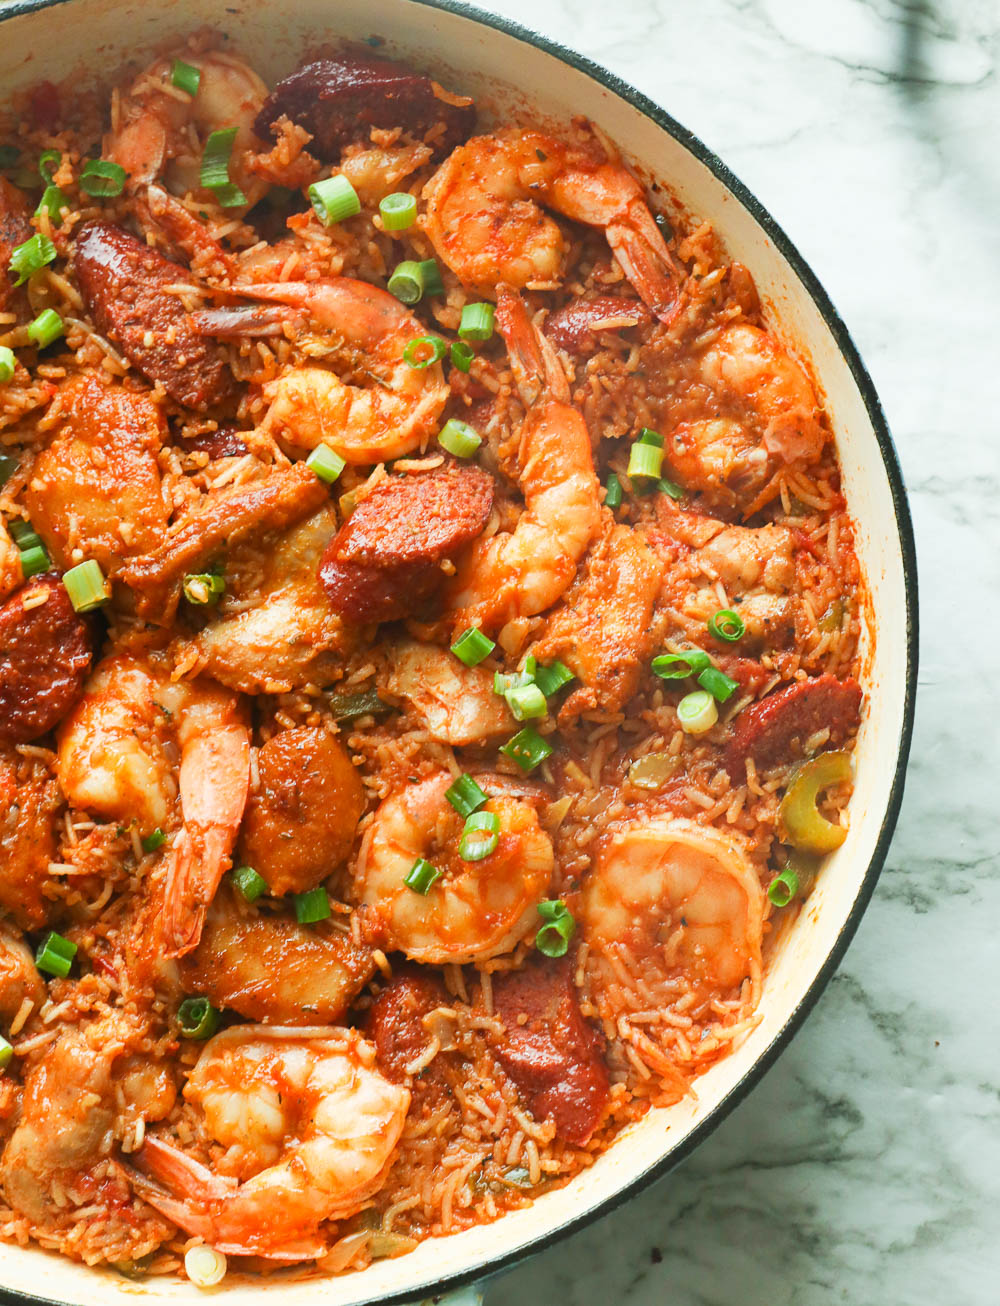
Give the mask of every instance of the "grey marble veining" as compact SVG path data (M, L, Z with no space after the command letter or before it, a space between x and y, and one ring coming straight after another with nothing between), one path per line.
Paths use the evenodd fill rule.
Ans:
M870 1306L996 1306L1000 1297L1000 1026L995 991L1000 975L1000 752L996 725L1000 638L1000 137L1000 4L986 0L495 0L489 7L570 45L638 86L706 141L761 198L809 260L848 323L875 378L900 452L917 529L923 628L917 724L903 813L877 894L841 969L797 1039L753 1094L678 1171L621 1210L491 1284L488 1306L661 1306Z

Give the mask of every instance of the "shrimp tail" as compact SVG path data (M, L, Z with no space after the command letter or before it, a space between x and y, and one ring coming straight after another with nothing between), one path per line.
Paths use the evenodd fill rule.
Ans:
M569 403L569 389L567 380L554 349L545 335L535 326L521 297L507 285L498 287L496 325L505 342L517 386L522 399L527 406L534 404L544 390L553 398L563 403Z
M627 278L643 300L661 322L668 326L676 317L682 304L680 293L682 275L645 203L630 205L627 218L607 225L605 235Z

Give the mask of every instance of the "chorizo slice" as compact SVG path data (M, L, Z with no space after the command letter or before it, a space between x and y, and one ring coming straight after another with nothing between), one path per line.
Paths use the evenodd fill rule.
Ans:
M250 452L239 428L231 424L222 424L217 430L204 432L192 437L183 439L180 446L186 452L205 452L211 461L227 457L241 457Z
M311 134L310 152L325 162L337 161L344 146L368 140L372 129L401 127L415 137L421 137L440 124L443 129L433 142L436 152L445 153L472 134L475 124L475 109L471 102L461 103L462 97L444 96L430 78L384 58L352 52L307 63L278 83L264 104L255 123L255 131L263 140L274 136L273 127L283 115Z
M832 742L840 742L858 725L863 695L857 680L851 678L841 681L829 673L818 677L789 684L740 712L735 719L732 735L726 747L724 758L725 767L734 783L744 781L746 759L751 757L759 769L767 769L801 756L804 743L814 733L828 726Z
M374 1042L379 1069L393 1082L405 1082L408 1077L406 1067L426 1051L432 1039L421 1019L440 1006L450 1006L450 1000L444 985L435 973L423 970L415 964L409 963L398 968L389 982L382 990L367 1013L363 1025L364 1034ZM420 1084L433 1080L438 1073L436 1058L420 1077Z
M551 314L544 324L545 335L558 347L573 356L584 357L593 354L602 346L596 332L605 330L618 331L651 323L653 314L641 300L609 295L578 300Z
M50 731L80 698L93 656L93 636L89 624L75 612L59 576L51 572L31 579L0 606L0 741L24 744Z
M152 381L160 384L175 401L200 411L225 402L234 391L233 379L218 348L196 330L191 316L180 297L168 287L192 283L188 271L113 224L93 220L82 227L76 236L75 267L78 283L87 308L99 330L117 344L134 366Z
M582 1017L576 997L570 959L553 960L535 956L520 970L493 976L493 1008L506 1026L506 1038L494 1044L494 1052L537 1120L553 1117L559 1137L579 1145L586 1144L603 1117L610 1089L599 1033Z
M57 823L63 804L58 784L47 764L38 757L23 757L10 745L0 744L0 912L8 913L22 929L37 929L45 923L49 904L42 890L49 879L49 864L57 859ZM0 707L0 721L5 719Z
M443 578L440 562L455 555L482 532L492 511L494 486L491 476L479 469L450 466L429 473L386 477L364 498L328 545L320 566L320 579L335 611L348 620L360 623L394 620L417 612Z
M7 311L15 307L19 309L27 302L24 292L15 286L16 276L9 268L10 260L14 250L35 234L31 221L31 209L24 194L6 178L0 176L0 311Z

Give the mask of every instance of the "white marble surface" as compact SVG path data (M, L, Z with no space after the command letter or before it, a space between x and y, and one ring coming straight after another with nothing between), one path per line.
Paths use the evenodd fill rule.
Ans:
M1000 874L996 682L1000 664L1000 155L1000 4L992 0L495 0L486 6L564 42L626 78L664 106L722 156L784 226L826 286L855 336L884 402L906 475L918 535L923 633L916 733L902 817L879 888L845 961L800 1035L754 1093L682 1168L620 1211L492 1283L488 1306L733 1306L995 1306L1000 1300L1000 1049L995 988L1000 975Z

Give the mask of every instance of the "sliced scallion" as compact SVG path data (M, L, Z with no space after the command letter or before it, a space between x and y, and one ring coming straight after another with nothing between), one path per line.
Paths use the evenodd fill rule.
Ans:
M714 666L709 666L699 673L697 680L702 689L706 690L718 701L723 703L727 701L738 688L739 683Z
M472 426L457 419L453 418L448 420L438 435L438 442L447 451L457 457L466 458L473 456L482 445L482 438Z
M141 846L144 853L150 854L162 847L166 840L166 836L161 828L157 828L141 839Z
M42 543L41 538L34 530L30 522L24 519L13 519L7 523L8 532L20 550L24 550Z
M55 171L60 167L62 156L61 151L54 149L47 149L39 156L38 171L42 180L46 185L50 185Z
M547 715L547 705L545 695L535 682L508 689L504 696L514 718L519 721L543 718Z
M191 604L197 606L214 606L225 592L226 584L224 576L214 572L185 575L182 585L183 596Z
M658 490L674 500L679 500L683 498L685 493L684 488L672 481L661 477L657 485Z
M46 935L36 951L35 964L39 971L61 978L67 977L78 949L77 945L54 931Z
M172 65L171 76L171 82L174 87L183 91L193 98L197 95L200 83L201 70L197 67L187 63L179 58L175 58Z
M678 718L682 729L685 733L697 735L705 733L715 725L718 719L718 711L715 700L711 693L704 690L698 690L683 696L677 707Z
M411 305L416 304L423 296L424 286L420 263L410 260L399 263L388 279L387 290L404 304Z
M92 558L75 566L64 573L62 579L71 603L76 613L85 614L98 608L111 598L111 587L98 562Z
M35 545L27 549L21 550L19 556L23 577L27 579L33 576L43 573L49 569L50 561L47 551L42 545Z
M121 194L126 180L126 171L122 166L110 160L96 159L87 162L80 173L80 187L87 194L94 197L114 197Z
M464 772L445 792L445 798L456 811L463 817L467 817L474 813L488 801L488 796L473 778Z
M69 206L69 200L61 189L57 186L49 184L45 189L33 216L37 217L43 213L47 214L51 222L61 223L61 217L62 209Z
M9 270L17 274L16 285L21 285L56 258L56 249L50 239L41 233L37 233L14 249L10 257Z
M268 884L256 870L248 865L244 865L234 869L231 874L232 881L245 900L252 903L268 892Z
M379 202L379 210L384 229L388 231L404 230L412 226L417 216L417 200L411 193L397 192L386 196Z
M472 667L482 662L496 647L495 643L475 627L470 627L463 632L451 646L451 652L467 666Z
M329 484L335 483L346 466L346 462L331 446L324 442L315 447L306 458L306 463L320 479Z
M64 335L64 321L54 309L45 309L27 326L27 333L30 339L39 348L45 348Z
M463 305L458 334L462 340L486 341L492 336L494 329L495 306L491 303L484 302Z
M639 440L631 446L627 470L627 474L630 479L648 480L659 480L663 456L663 449L657 445Z
M414 863L404 880L404 884L413 891L421 895L426 895L434 884L441 876L441 872L425 859L419 858Z
M441 295L444 291L444 285L439 266L436 260L432 258L419 262L419 265L424 295L429 296Z
M771 903L778 908L786 907L798 894L800 886L798 877L792 867L787 867L778 874L768 887L767 894Z
M465 374L470 371L475 354L471 346L462 341L456 341L450 346L449 355L452 365Z
M574 675L565 664L558 660L547 666L537 665L535 672L535 682L546 698L550 697L574 679Z
M238 129L234 127L212 132L205 144L201 162L200 186L213 192L218 203L225 208L246 205L247 199L240 187L231 180L229 168L233 144Z
M311 924L327 918L331 915L331 909L328 894L321 885L308 891L292 895L294 909L297 921L301 924Z
M690 649L678 654L671 653L659 655L651 660L651 670L660 678L666 680L681 680L693 675L711 666L711 660L708 654L699 649Z
M720 609L708 621L707 625L710 633L716 639L726 642L737 642L745 633L745 624L738 613L731 609Z
M6 384L13 378L16 368L16 357L11 349L6 346L0 346L0 384ZM8 457L6 454L2 457ZM13 464L16 465L16 459Z
M444 356L448 348L446 342L439 337L433 336L423 336L415 338L408 343L403 352L404 361L411 367L417 369L423 369L440 361Z
M605 504L609 509L614 510L620 507L623 500L623 489L618 476L613 473L608 476L605 488Z
M647 427L642 427L637 438L637 443L650 445L654 447L663 448L664 444L664 439L661 434Z
M500 821L499 817L495 812L477 811L467 817L459 845L459 854L464 861L479 861L490 855L496 850L499 841Z
M523 773L528 774L552 754L553 748L532 726L526 726L498 750L515 763Z
M358 214L361 210L361 202L353 185L346 176L341 174L323 179L308 188L308 195L314 210L325 227L330 227Z
M185 999L178 1008L177 1017L181 1033L184 1037L198 1041L205 1041L215 1033L220 1024L221 1014L205 996L198 996Z
M494 693L499 696L504 696L510 691L516 688L534 683L535 677L534 671L525 670L511 673L499 672L494 672Z
M535 947L547 957L558 958L565 955L576 929L576 921L562 899L544 901L538 904L537 911L545 923L539 929L535 937Z
M10 1063L12 1059L14 1050L13 1047L4 1037L0 1036L0 1071L4 1070Z

